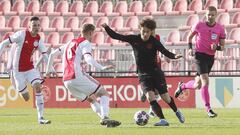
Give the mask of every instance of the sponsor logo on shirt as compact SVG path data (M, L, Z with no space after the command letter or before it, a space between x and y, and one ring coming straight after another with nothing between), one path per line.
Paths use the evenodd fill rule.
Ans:
M36 47L38 47L39 44L38 41L34 41L33 45Z
M147 44L146 48L148 49L152 49L152 44Z

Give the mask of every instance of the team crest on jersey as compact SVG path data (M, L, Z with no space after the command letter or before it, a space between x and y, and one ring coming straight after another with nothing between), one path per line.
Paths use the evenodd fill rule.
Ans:
M147 44L146 48L151 49L152 49L153 45L151 44Z
M217 34L213 33L211 35L211 39L214 40L218 39L217 38Z
M34 41L33 45L36 47L38 47L39 43L38 41Z

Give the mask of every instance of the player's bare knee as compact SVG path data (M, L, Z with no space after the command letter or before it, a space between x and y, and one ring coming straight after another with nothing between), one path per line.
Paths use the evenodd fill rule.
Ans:
M155 92L153 91L148 91L146 94L149 101L150 102L156 100Z
M21 94L23 98L25 101L29 101L30 97L28 91L27 93Z
M197 89L200 89L201 87L201 82L197 82L195 85L196 90Z
M40 83L36 83L33 85L33 89L34 89L36 93L41 93L41 84Z
M108 92L101 86L100 85L99 90L94 94L98 97L104 96L108 96L109 97L110 96Z
M91 103L94 103L94 99L92 97L88 97L86 100Z
M171 102L171 99L168 93L165 93L160 95L161 97L164 101L164 102L169 103Z

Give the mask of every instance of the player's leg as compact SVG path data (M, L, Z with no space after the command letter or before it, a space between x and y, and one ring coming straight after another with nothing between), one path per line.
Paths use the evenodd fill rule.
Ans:
M146 91L146 95L149 102L150 106L151 107L153 111L160 120L160 121L154 124L156 126L168 126L169 124L165 119L164 114L163 114L161 106L159 104L156 99L155 94L155 86L154 84L155 78L152 76L147 75L143 74L139 74L139 81L141 85L142 90L145 91Z
M202 84L201 91L202 100L203 100L207 113L210 118L216 117L218 115L211 109L210 102L210 98L208 86L209 86L209 79L208 74L201 74L200 76Z
M100 97L100 107L102 119L101 118L100 124L105 125L108 127L115 127L120 125L121 123L121 122L114 120L110 119L109 116L109 101L110 103L109 99L109 95L110 96L108 92L107 92L101 85L96 93L95 92L96 97Z
M83 101L83 95L87 96L86 100L89 96L91 98L92 95L96 95L96 97L100 97L100 108L101 120L100 124L102 124L102 122L103 121L107 121L103 123L103 125L105 125L108 127L115 127L120 125L121 123L117 121L109 119L109 95L107 91L99 84L99 82L87 74L84 74L84 75L74 80L66 82L64 82L65 86L69 89L72 94L80 100ZM75 88L72 88L73 87Z
M200 75L201 83L201 93L202 99L204 103L208 116L212 118L217 116L217 114L212 111L210 104L209 87L209 74L213 65L214 61L214 56L210 56L205 54L196 54L196 57L197 71Z
M182 92L188 89L193 90L202 88L201 87L201 82L200 77L198 74L195 78L195 80L191 80L185 83L181 82L178 83L178 85L177 90L176 88L174 95L176 99L180 94L181 96Z
M160 120L160 121L154 124L154 126L168 126L169 124L165 118L163 113L162 110L161 106L159 105L156 99L155 94L154 92L149 90L147 93L148 100L150 104L150 106L153 111Z
M183 115L177 107L175 103L173 98L169 96L171 95L168 94L167 86L164 74L160 69L157 76L157 74L156 73L155 80L155 86L158 91L159 95L160 93L161 99L163 99L165 101L176 114L180 122L183 123L185 122L185 119Z
M156 117L156 115L152 109L150 105L148 113L150 117L153 117L151 118ZM161 100L161 98L157 90L155 90L155 97L157 101L157 102Z
M90 96L89 96L87 100L89 103L90 101L90 105L93 111L101 118L102 114L101 116L101 110L100 105L96 98L94 94Z
M166 102L175 113L180 122L183 123L185 122L185 117L184 116L181 112L177 107L175 103L173 98L169 96L169 95L167 91L166 93L160 94L161 98Z
M25 75L27 78L28 83L31 83L33 90L35 93L35 103L37 111L38 116L38 120L39 124L49 124L52 122L49 120L44 119L44 99L42 91L42 83L44 82L43 78L42 80L40 74L36 69L32 69L32 70L25 72Z
M29 93L27 89L26 78L23 72L13 71L12 72L11 82L15 84L12 85L14 85L16 89L22 96L25 101L27 101L31 98L30 97Z

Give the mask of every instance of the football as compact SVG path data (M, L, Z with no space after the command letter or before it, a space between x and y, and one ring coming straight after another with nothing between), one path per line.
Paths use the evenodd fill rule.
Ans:
M149 115L144 111L140 110L141 111L137 111L134 115L134 119L136 124L140 126L143 126L147 124L149 119Z

